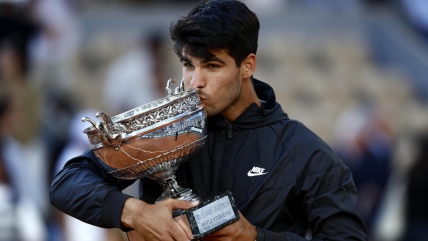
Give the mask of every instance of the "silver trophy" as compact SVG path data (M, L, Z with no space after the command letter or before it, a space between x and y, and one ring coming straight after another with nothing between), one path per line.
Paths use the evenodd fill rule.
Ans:
M83 131L88 137L90 144L90 148L99 159L107 165L107 171L116 178L123 179L136 179L148 177L157 180L162 189L162 195L157 199L156 203L169 198L192 201L200 199L191 189L181 187L177 184L174 174L180 164L188 159L193 154L204 145L206 138L206 115L195 89L186 90L182 79L180 86L176 88L174 94L171 88L174 79L169 79L166 87L167 97L155 101L112 117L102 112L98 112L96 116L102 118L103 122L96 122L84 116L81 121L89 121L93 125ZM176 216L183 214L184 210L177 210L172 214Z
M175 79L169 79L166 87L167 97L158 100L112 117L102 112L98 112L96 116L102 118L103 122L96 122L84 116L81 121L89 121L93 125L83 131L87 135L91 145L90 148L99 159L105 164L108 173L119 179L136 179L148 177L157 180L162 189L162 195L156 200L156 204L168 198L191 201L201 200L199 205L187 211L183 210L174 210L173 217L179 216L185 213L194 238L198 239L227 225L239 219L239 214L231 193L227 192L202 200L191 189L182 187L177 184L174 174L181 163L187 160L198 150L203 146L206 140L206 114L195 89L185 90L183 79L173 94L171 86ZM141 236L135 230L127 233L129 240L134 241L142 240Z

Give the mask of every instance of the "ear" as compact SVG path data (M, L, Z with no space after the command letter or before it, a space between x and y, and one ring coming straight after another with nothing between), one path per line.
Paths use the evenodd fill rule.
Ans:
M256 67L257 62L256 59L256 55L252 53L251 53L242 61L241 68L243 79L249 78L254 74Z

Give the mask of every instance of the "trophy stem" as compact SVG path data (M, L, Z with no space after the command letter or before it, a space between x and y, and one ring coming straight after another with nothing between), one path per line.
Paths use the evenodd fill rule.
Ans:
M198 195L194 194L192 190L188 188L184 188L179 185L175 179L176 178L174 174L178 168L177 166L165 171L154 175L150 178L156 179L160 185L162 189L162 194L156 201L156 204L164 200L169 198L173 198L178 200L195 201L200 200L200 197ZM184 214L187 210L176 210L172 213L174 217Z

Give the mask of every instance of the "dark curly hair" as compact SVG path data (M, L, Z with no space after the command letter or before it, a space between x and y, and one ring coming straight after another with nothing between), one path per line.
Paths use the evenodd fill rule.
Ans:
M174 43L174 51L179 57L183 57L182 52L184 48L187 54L195 57L208 58L215 56L209 50L222 49L227 50L229 55L234 58L237 67L240 67L242 61L251 53L256 54L258 43L258 35L260 26L258 18L245 4L238 1L230 0L205 0L194 7L187 16L179 18L177 22L171 24L170 31L171 38Z

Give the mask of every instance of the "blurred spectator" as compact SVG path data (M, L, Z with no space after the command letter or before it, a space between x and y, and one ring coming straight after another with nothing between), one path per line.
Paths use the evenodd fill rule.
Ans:
M339 117L336 127L336 132L339 143L335 149L339 156L352 171L354 180L359 196L357 203L357 209L367 228L370 234L377 216L380 202L387 182L390 174L390 167L392 155L392 147L388 128L379 111L368 104L361 104L355 108L351 108L343 112Z
M71 1L63 0L37 0L34 5L32 15L34 18L41 26L40 32L35 39L31 47L31 53L34 63L58 64L61 62L69 60L75 53L78 50L80 38L76 22L76 15L75 11L72 7Z
M23 147L9 134L16 128L20 128L20 124L21 117L19 111L16 107L16 101L0 87L0 183L0 241L7 241L23 240L30 241L43 241L47 239L47 234L43 219L38 208L30 194L33 187L31 179L32 175L28 175L27 163L23 153Z
M67 75L59 65L69 58L76 46L72 28L66 24L72 23L65 7L66 1L53 1L40 0L36 1L23 1L0 4L0 34L0 87L11 99L14 121L9 123L6 146L2 146L10 156L8 160L13 160L13 165L9 165L9 171L21 172L15 175L17 180L25 183L25 207L29 210L23 221L18 211L14 213L14 218L31 230L26 234L18 230L18 234L31 235L31 238L18 236L19 240L48 240L48 235L45 229L45 221L51 225L50 219L51 210L48 200L48 194L47 190L49 186L52 161L62 146L62 131L69 120L67 114L71 108L68 103L70 99L64 90L68 88L64 83ZM23 206L18 201L17 207ZM13 193L23 193L17 191Z
M47 209L46 201L47 189L46 175L39 171L45 169L44 158L38 158L37 153L41 153L45 150L40 148L26 156L28 148L31 143L40 143L35 141L39 133L40 121L41 94L39 89L32 85L31 77L31 69L32 69L30 53L30 47L38 28L26 15L26 8L18 4L14 5L10 4L0 4L0 11L5 12L0 18L0 80L1 90L8 94L13 104L14 112L19 123L13 123L17 127L8 129L8 135L14 139L18 143L22 145L20 154L25 156L25 168L32 170L28 174L32 180L28 193L36 203L37 207L41 209L44 217Z
M139 42L139 45L128 52L112 63L107 73L103 94L103 99L106 106L111 109L112 113L118 114L125 111L132 109L165 96L164 90L166 85L166 80L163 74L165 66L164 52L167 51L163 48L163 39L161 35L157 33L152 33Z
M0 3L0 42L2 53L0 74L1 72L1 79L8 82L15 81L23 81L29 69L30 59L29 48L30 50L30 43L37 31L37 27L29 18L25 16L23 8L10 3Z
M36 111L38 103L38 99L37 92L33 90L29 84L28 78L28 74L30 67L30 62L29 47L37 29L35 25L24 16L22 16L23 12L16 10L16 6L9 4L0 4L0 11L5 11L6 13L0 16L0 83L5 92L12 93L16 96L17 108L24 108L21 112L25 112L28 118L23 120L22 126L11 134L22 142L27 142L35 135L37 127L36 115Z
M79 32L76 22L76 14L73 3L78 0L37 0L32 2L29 6L31 18L38 23L39 29L38 33L34 37L29 47L29 51L31 59L31 86L39 92L40 98L40 106L31 109L37 112L40 123L37 135L34 139L33 143L34 149L39 151L43 157L38 160L38 170L39 178L43 183L43 187L48 188L50 183L50 179L54 164L61 150L65 144L67 133L67 127L72 116L80 104L71 91L74 82L71 62L77 51L79 46ZM50 207L47 199L48 193L44 191L40 193L39 199L43 199L44 208Z

